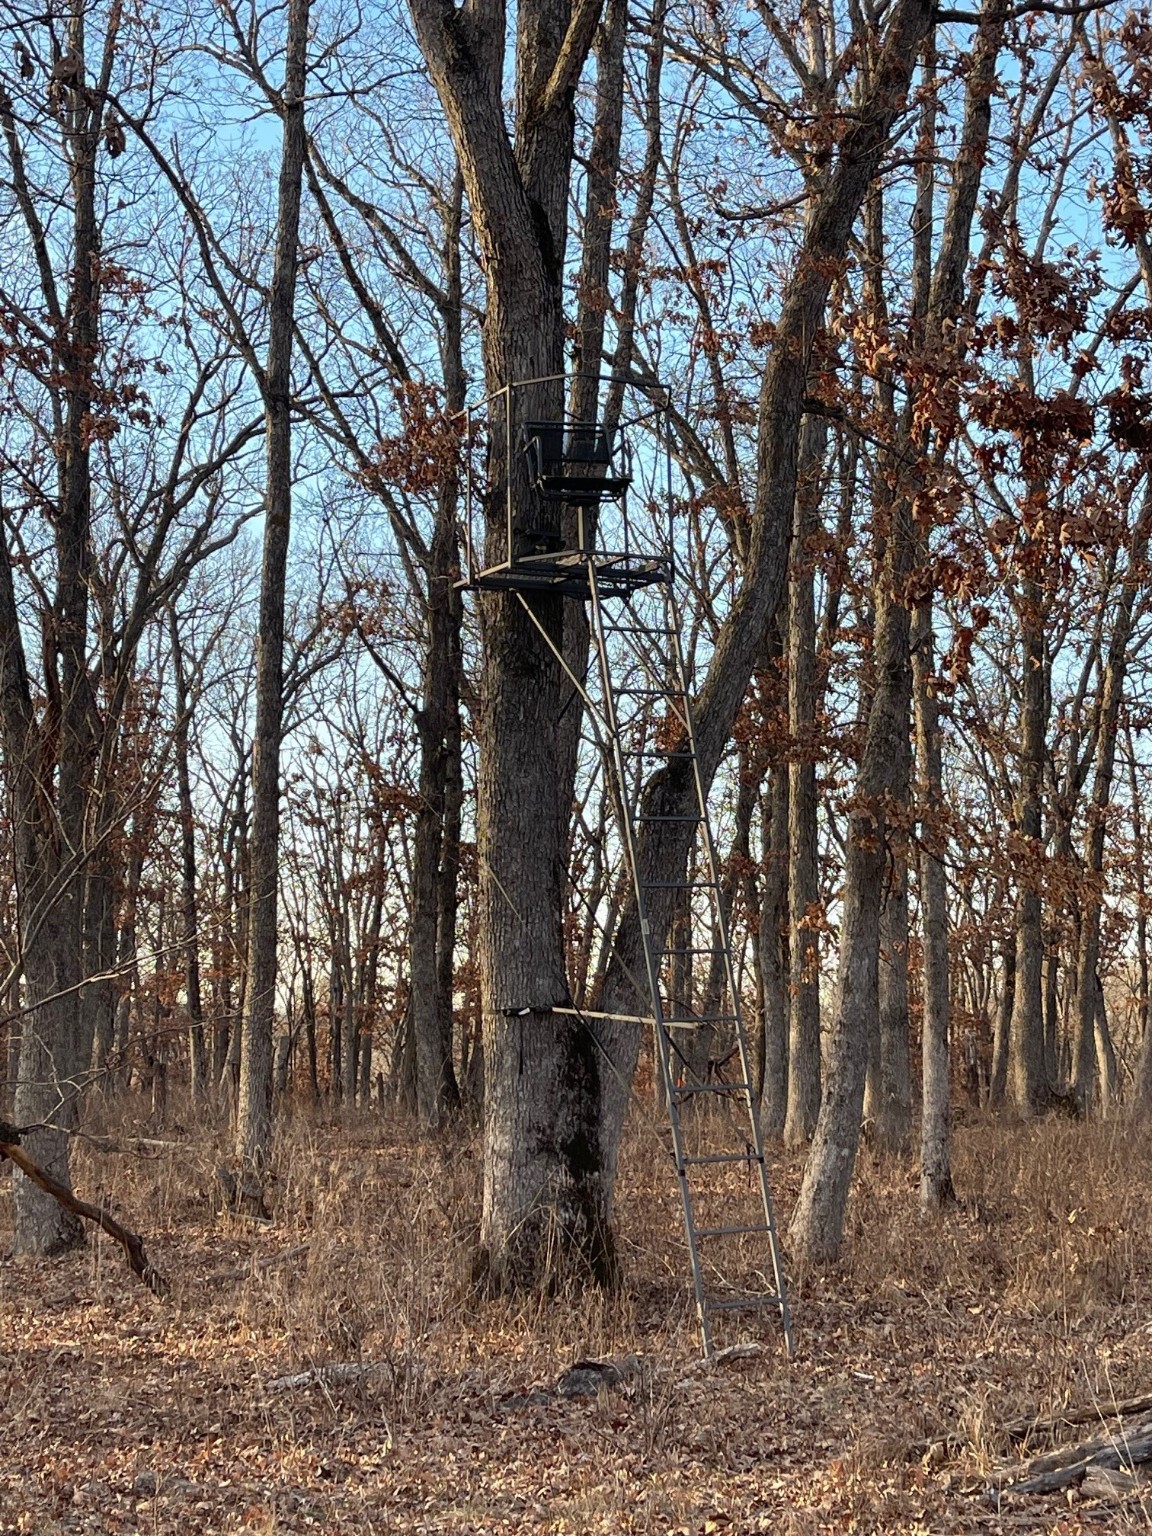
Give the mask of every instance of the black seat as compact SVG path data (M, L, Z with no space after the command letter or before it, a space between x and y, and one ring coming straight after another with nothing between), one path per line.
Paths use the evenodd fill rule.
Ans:
M535 487L545 500L582 504L590 504L619 499L630 483L630 477L615 464L610 434L601 423L528 422L522 429L522 443Z

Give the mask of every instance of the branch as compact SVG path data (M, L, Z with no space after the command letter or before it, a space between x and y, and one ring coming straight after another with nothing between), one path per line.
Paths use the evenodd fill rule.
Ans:
M69 1189L46 1172L20 1145L20 1130L0 1120L0 1157L7 1158L35 1184L50 1195L65 1209L96 1224L124 1248L129 1267L157 1297L166 1294L167 1284L146 1258L142 1237L123 1226L104 1210L79 1199Z
M984 14L968 11L948 9L937 9L934 18L939 22L954 22L977 24L984 20L1016 20L1032 14L1048 14L1060 16L1082 17L1108 7L1113 0L1087 0L1081 4L1061 4L1054 0L1028 0L1028 2L999 14L995 13Z
M537 106L539 117L546 118L562 105L574 90L590 51L601 11L601 0L576 0L568 27L549 78Z

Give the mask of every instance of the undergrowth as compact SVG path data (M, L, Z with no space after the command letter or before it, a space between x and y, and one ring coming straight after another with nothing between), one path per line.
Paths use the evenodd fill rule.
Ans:
M480 1198L481 1148L470 1130L431 1140L372 1110L338 1115L293 1106L278 1129L270 1222L234 1215L224 1207L215 1171L229 1160L228 1128L220 1112L178 1105L160 1126L129 1101L102 1105L75 1153L76 1186L140 1230L172 1289L163 1305L134 1284L105 1238L60 1263L5 1263L0 1269L0 1382L7 1393L7 1463L0 1482L0 1532L96 1530L764 1531L1009 1529L983 1492L992 1468L1011 1452L1004 1426L1075 1405L1097 1405L1100 1416L1149 1388L1152 1209L1144 1186L1152 1139L1121 1124L971 1122L957 1129L953 1162L959 1205L931 1219L919 1214L914 1165L862 1150L840 1265L792 1278L797 1357L789 1363L771 1320L759 1329L760 1352L714 1371L701 1368L674 1175L666 1151L645 1123L631 1133L620 1162L621 1291L480 1300L469 1285ZM552 1393L558 1373L579 1358L637 1355L643 1367L624 1390L569 1404ZM1138 1498L1116 1505L1038 1506L1036 1529L1152 1529ZM356 1361L372 1369L345 1383L273 1391L269 1384L290 1373ZM771 1148L772 1183L784 1226L798 1189L802 1159Z

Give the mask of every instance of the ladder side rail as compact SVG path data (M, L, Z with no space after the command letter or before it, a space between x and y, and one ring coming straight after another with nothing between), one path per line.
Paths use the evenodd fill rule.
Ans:
M652 625L643 623L643 616L635 611L633 595L626 598L626 606L637 623L626 630L616 625L613 631L619 635L622 643L657 690L669 695L669 701L674 707L678 699L687 699L683 684L683 671L678 666L676 688L670 687L668 677L659 675L650 651L643 648L639 635L662 633ZM666 639L673 639L667 624L663 632ZM669 611L666 604L665 615Z
M725 916L721 892L720 870L710 824L706 791L701 777L692 712L690 708L685 665L674 601L670 592L667 597L677 684L682 694L701 838L703 843L715 933L721 948L742 1069L744 1087L747 1093L757 1155L762 1156L758 1119L754 1104L754 1076L734 964L729 925Z
M793 1341L776 1220L768 1181L764 1146L754 1088L754 1071L734 965L729 925L726 919L721 897L720 874L708 812L707 797L700 771L677 611L673 593L669 588L666 598L678 684L682 690L700 824L714 907L714 918L722 950L742 1074L749 1129L756 1162L776 1289L787 1353L793 1354Z
M684 1142L672 1071L670 1038L665 1024L658 969L640 870L631 808L627 796L627 779L612 681L612 673L594 561L587 564L592 625L603 689L603 713L606 722L622 841L633 886L647 980L652 1002L661 1081L669 1114L675 1162L680 1190L698 1319L705 1356L710 1356L712 1351L707 1302L697 1241L691 1188L688 1181Z

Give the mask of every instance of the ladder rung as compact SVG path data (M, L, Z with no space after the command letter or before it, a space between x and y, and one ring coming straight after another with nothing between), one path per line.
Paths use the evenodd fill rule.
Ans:
M717 946L710 946L706 947L680 947L655 950L654 954L660 956L668 956L673 955L677 956L698 955L713 955L720 952Z
M654 638L658 636L669 638L676 634L675 630L670 628L641 626L603 625L602 629L605 634L636 634Z
M663 698L670 701L684 698L683 690L675 688L642 688L631 685L618 685L612 691L618 696Z
M730 1310L746 1308L757 1308L767 1306L781 1307L781 1296L771 1293L767 1293L761 1296L712 1300L705 1300L705 1309L709 1311L718 1310Z
M744 1152L734 1153L685 1155L681 1160L684 1167L715 1164L728 1164L763 1161L751 1147Z
M694 1235L699 1238L754 1234L769 1234L772 1229L763 1223L754 1225L723 1226L710 1228L694 1228Z
M633 819L638 823L668 823L691 824L702 824L704 818L700 816L674 815L656 815L640 814Z
M656 749L621 749L620 755L624 757L641 759L662 760L691 760L694 754L688 750L664 751Z

